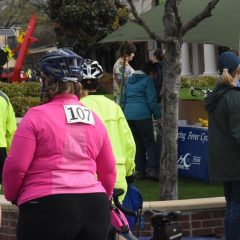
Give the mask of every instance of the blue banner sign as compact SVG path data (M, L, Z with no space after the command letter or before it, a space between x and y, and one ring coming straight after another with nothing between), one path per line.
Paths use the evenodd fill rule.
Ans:
M178 172L179 176L198 178L204 181L209 181L208 166L208 132L207 128L187 126L179 126L178 131Z

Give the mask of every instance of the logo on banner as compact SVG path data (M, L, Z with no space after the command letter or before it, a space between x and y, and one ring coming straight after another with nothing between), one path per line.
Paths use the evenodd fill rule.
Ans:
M189 153L184 154L186 155L181 155L178 160L178 168L183 169L189 169L189 168L191 165L191 154Z
M185 170L189 170L189 169L193 163L195 165L200 165L201 159L201 157L193 156L192 157L190 153L186 153L185 155L181 155L178 160L177 165L178 163L178 168L181 169Z

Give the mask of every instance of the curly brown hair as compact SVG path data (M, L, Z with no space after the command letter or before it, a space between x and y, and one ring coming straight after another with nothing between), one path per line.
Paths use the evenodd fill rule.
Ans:
M46 103L52 100L54 97L55 96L62 93L71 93L77 96L79 100L82 97L83 93L82 84L79 82L71 82L55 81L47 76L42 80L47 82L44 83L48 85L46 86L42 96L42 103Z

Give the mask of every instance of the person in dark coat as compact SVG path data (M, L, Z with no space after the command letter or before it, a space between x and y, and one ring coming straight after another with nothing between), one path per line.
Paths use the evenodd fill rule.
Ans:
M153 53L153 59L152 57L153 63L156 63L157 67L157 75L154 79L154 83L156 90L157 96L157 100L160 104L161 98L161 92L163 81L163 60L165 55L165 51L166 50L157 48Z
M145 177L157 179L159 178L158 174L159 166L159 160L157 157L157 146L154 138L153 127L153 122L152 118L158 122L162 121L161 120L161 113L160 108L157 102L156 92L153 81L148 75L149 73L140 70L136 70L127 80L125 86L125 90L123 98L123 103L122 107L125 115L133 134L136 145L136 155L135 160L136 164L137 176L139 178L145 178ZM146 69L150 69L148 65L154 63L149 63L146 65Z
M223 52L218 59L218 65L219 71L222 76L213 92L205 99L206 103L205 108L208 113L209 127L208 131L209 143L208 150L209 174L210 180L223 182L224 193L226 201L225 230L226 240L240 240L240 158L240 88L237 87L237 82L240 77L240 58L231 52Z

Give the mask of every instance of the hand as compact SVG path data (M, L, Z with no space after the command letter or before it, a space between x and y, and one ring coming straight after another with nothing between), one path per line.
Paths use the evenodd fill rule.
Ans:
M161 118L162 119L157 119L153 121L153 123L154 125L162 127L163 123L163 119Z

